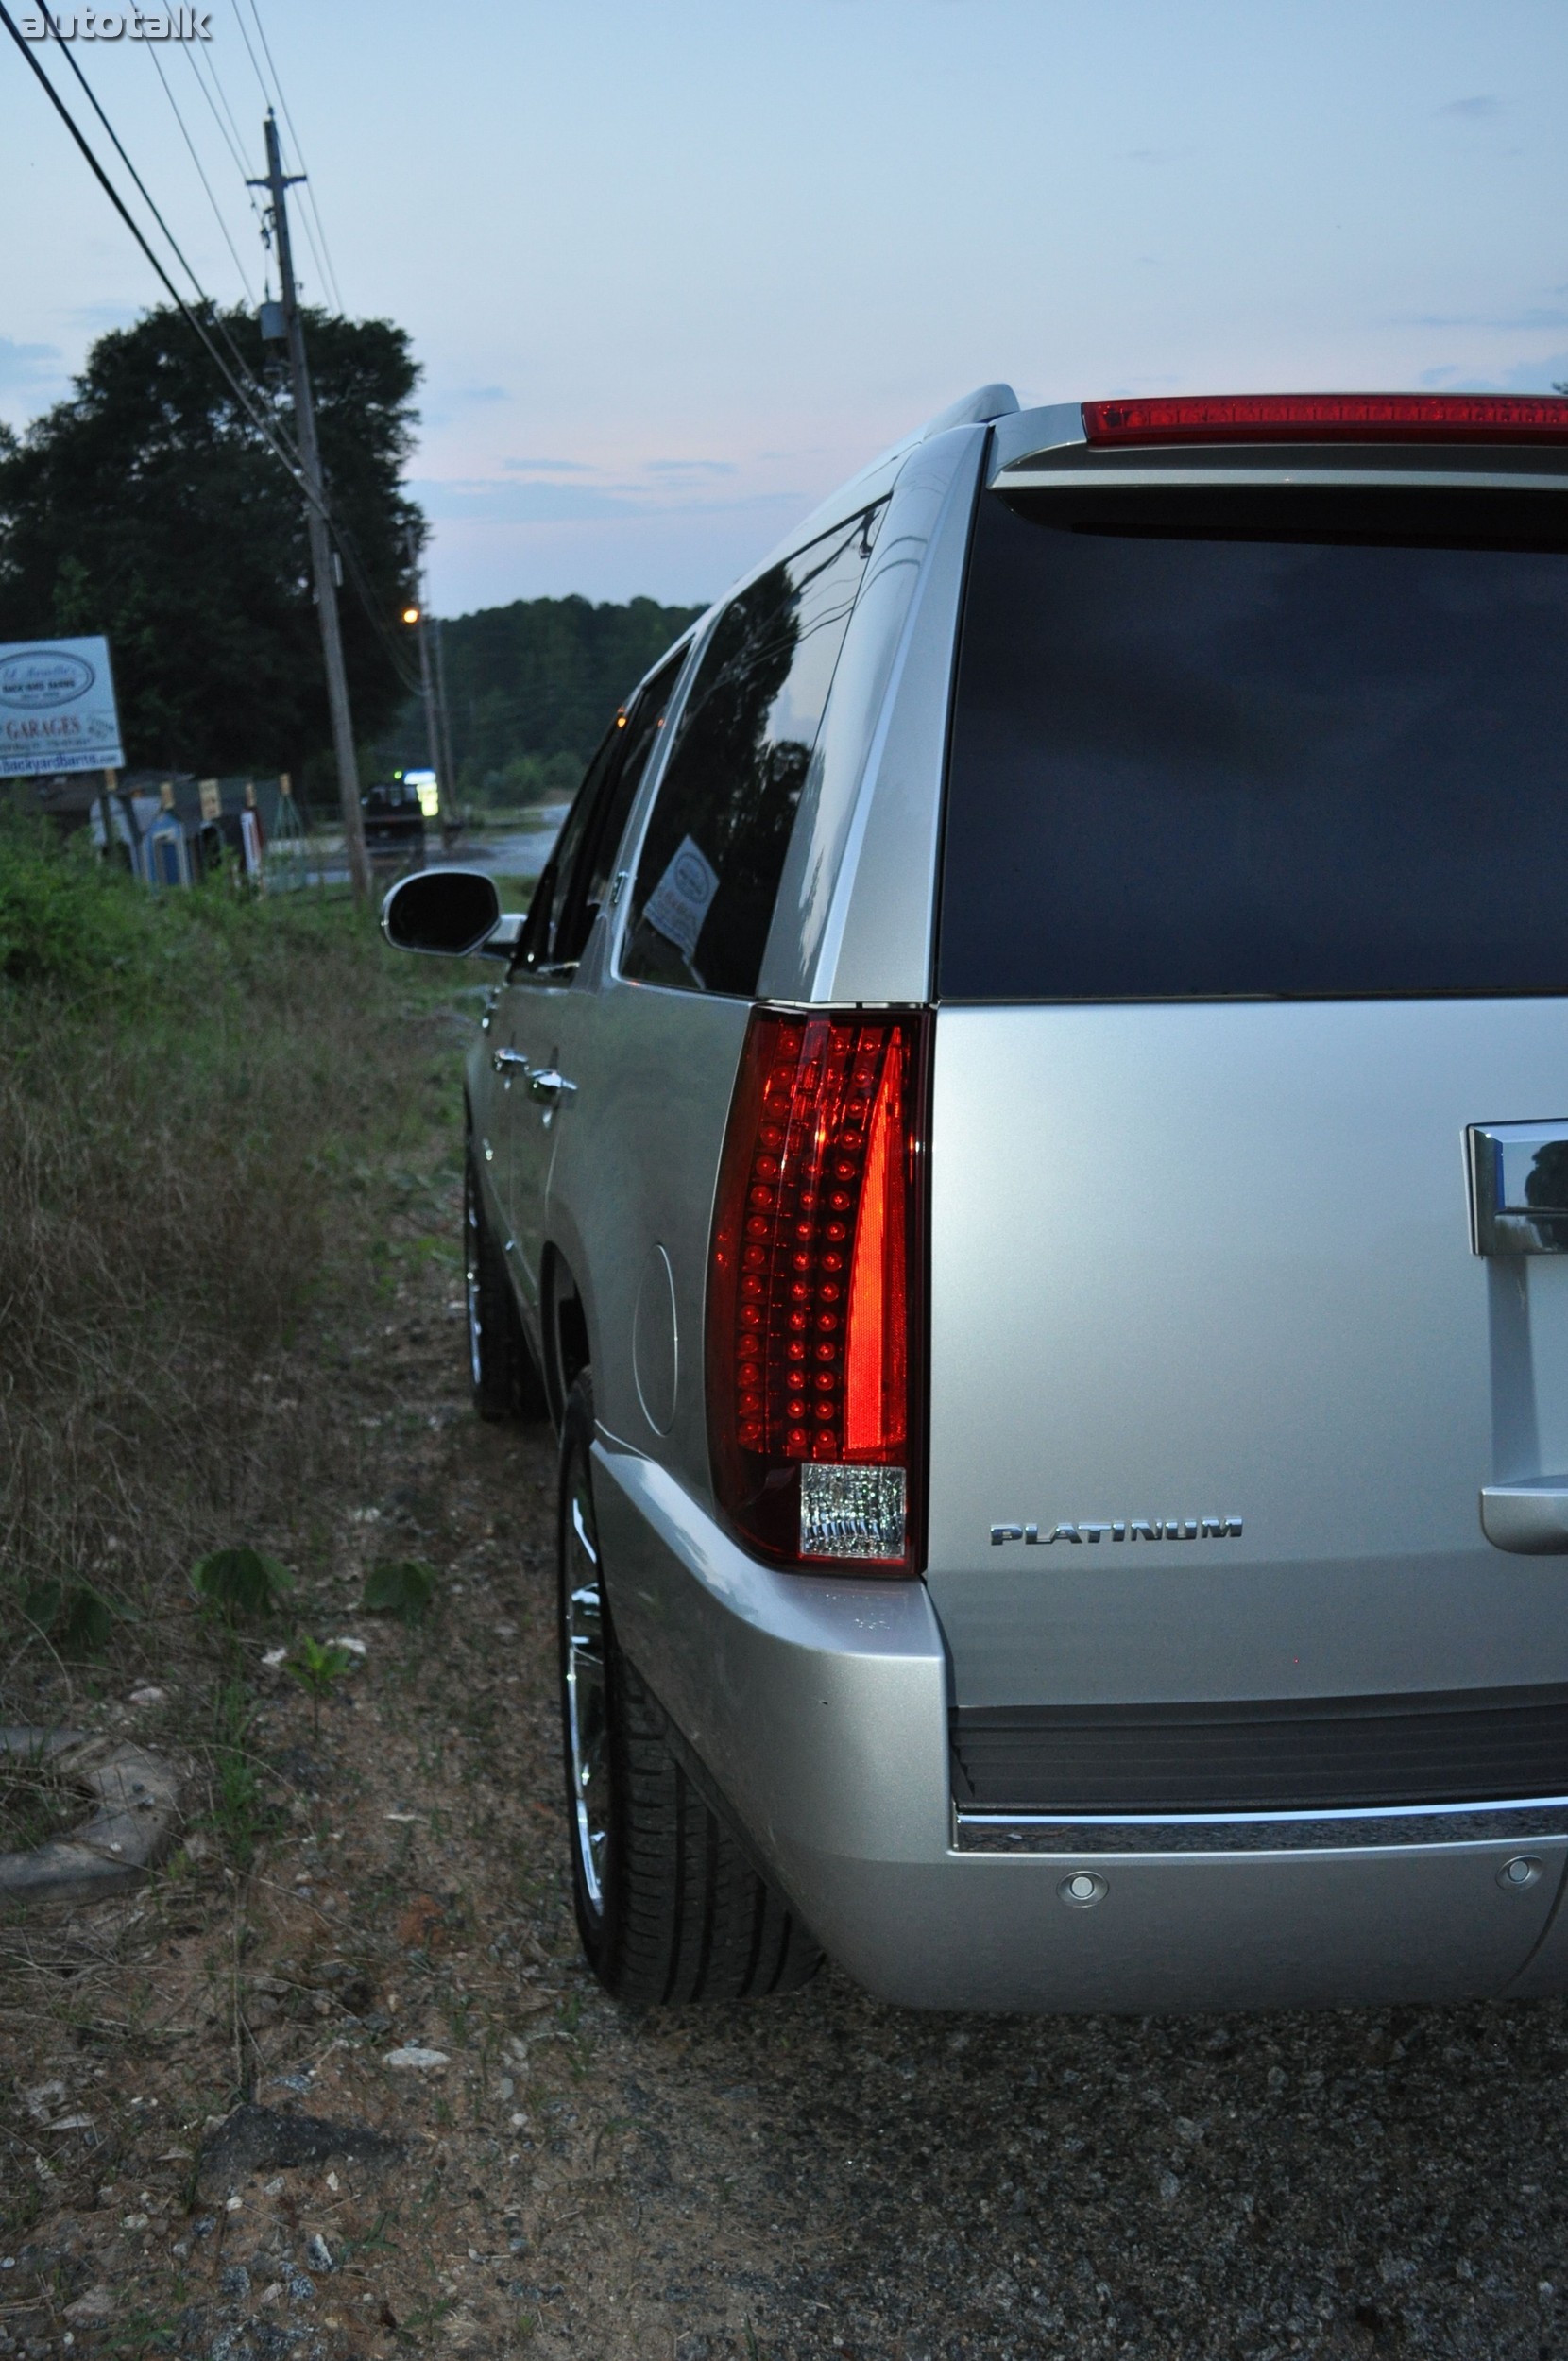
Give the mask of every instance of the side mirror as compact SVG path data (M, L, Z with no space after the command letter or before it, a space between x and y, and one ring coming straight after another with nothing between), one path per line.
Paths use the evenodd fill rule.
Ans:
M491 949L489 939L501 921L500 898L491 878L480 871L453 868L416 872L392 886L382 906L382 928L389 943L398 949L458 958ZM510 946L496 946L498 955L509 955Z

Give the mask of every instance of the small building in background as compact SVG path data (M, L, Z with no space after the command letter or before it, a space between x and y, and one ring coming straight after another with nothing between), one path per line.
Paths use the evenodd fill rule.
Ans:
M269 853L277 855L278 882L303 881L309 839L287 776L198 779L195 775L137 770L116 774L86 773L12 784L10 800L42 813L67 836L86 830L98 848L154 886L187 884L216 873L228 862L234 873L259 888L264 881Z

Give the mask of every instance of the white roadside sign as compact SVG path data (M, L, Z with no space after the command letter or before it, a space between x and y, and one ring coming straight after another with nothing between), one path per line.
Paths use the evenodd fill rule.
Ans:
M107 641L102 637L0 644L0 777L42 777L125 766Z

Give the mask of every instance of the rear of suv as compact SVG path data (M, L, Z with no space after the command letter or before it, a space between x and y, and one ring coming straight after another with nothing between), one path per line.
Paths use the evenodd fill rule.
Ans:
M520 935L472 873L429 872L388 898L394 942L508 958L469 1074L470 1332L481 1409L549 1411L560 1427L562 1696L573 1873L584 1944L607 1986L635 2000L736 1996L798 1982L824 1949L879 1995L921 2006L1133 2010L1556 1993L1568 1983L1568 402L1494 397L1327 396L1101 402L1029 411L990 386L873 465L695 627L630 696L587 775Z

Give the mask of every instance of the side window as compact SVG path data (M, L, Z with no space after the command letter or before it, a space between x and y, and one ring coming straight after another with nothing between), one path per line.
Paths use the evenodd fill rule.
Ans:
M597 807L618 758L619 716L591 760L536 887L512 970L535 971L560 964L556 944L573 876Z
M715 627L684 706L640 856L621 966L624 976L683 988L748 998L755 992L788 845L841 647L881 511L865 513L760 576L731 603Z
M690 650L687 641L670 655L632 703L617 718L610 771L605 778L571 876L563 868L564 888L552 955L556 965L580 960L606 891L630 809L664 725L665 715Z

